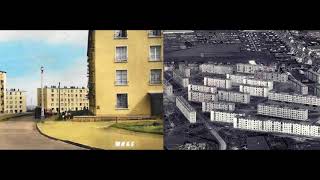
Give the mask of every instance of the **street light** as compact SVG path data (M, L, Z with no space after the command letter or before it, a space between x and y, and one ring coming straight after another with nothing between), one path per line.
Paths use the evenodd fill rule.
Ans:
M44 112L44 100L43 85L43 78L44 68L45 67L41 66L41 119L42 121L45 117Z

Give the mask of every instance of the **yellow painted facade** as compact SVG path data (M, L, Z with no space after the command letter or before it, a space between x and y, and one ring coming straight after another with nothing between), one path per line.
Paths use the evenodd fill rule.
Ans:
M16 113L22 113L27 111L26 94L26 92L24 91L13 89L6 91L6 106L5 113L11 114Z
M6 72L0 71L0 113L5 113L6 103Z
M89 101L87 97L88 91L88 89L83 87L79 88L75 87L61 87L60 90L60 106L61 112L70 111L77 111L81 110L88 109L89 105ZM44 109L47 111L51 111L54 113L58 113L59 111L59 88L53 86L51 87L45 87L43 88L44 96ZM41 106L41 88L37 88L37 102L38 106Z
M126 37L116 38L115 35L119 30L94 30L89 32L88 58L89 68L89 89L90 109L93 114L97 116L151 116L151 102L150 93L163 93L163 36L161 31L155 30L120 30L121 31L126 31ZM125 70L127 73L127 82L121 85L117 85L117 70ZM118 56L116 52L117 47L126 47L126 60L121 62L116 61ZM127 107L123 108L119 108L117 94L127 94ZM160 72L160 81L154 82L151 77L151 71L155 72ZM160 53L155 60L151 57L155 57L153 47L157 47ZM155 36L150 32L155 32L156 31L161 32Z

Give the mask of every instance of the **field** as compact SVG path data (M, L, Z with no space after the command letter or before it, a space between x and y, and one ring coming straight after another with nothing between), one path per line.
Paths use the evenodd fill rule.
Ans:
M122 121L117 124L113 121L103 122L83 122L61 121L54 121L50 120L42 123L38 123L38 127L41 132L47 135L58 139L65 140L97 148L109 150L123 149L126 150L163 150L163 135L160 134L160 128L163 125L153 126L150 124L158 121L131 121ZM119 146L119 142L134 142L134 146ZM150 132L152 133L145 133Z
M163 121L161 120L157 121L148 121L140 122L142 121L130 122L118 123L111 125L111 127L128 130L136 132L141 132L157 134L163 135Z

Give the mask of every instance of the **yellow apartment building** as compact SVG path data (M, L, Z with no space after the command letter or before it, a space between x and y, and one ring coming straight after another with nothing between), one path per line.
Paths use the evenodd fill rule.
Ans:
M60 108L60 112L71 111L77 111L87 109L89 108L89 101L87 96L88 94L88 88L82 87L64 87L59 89L58 87L54 86L49 87L45 86L43 89L44 97L44 107L45 111L50 111L54 113L58 113ZM41 106L41 88L37 88L37 102L38 106ZM60 103L60 107L59 106L59 101Z
M11 114L16 113L22 113L27 111L26 94L26 92L18 89L9 89L11 90L6 90L6 106L5 113Z
M162 31L158 30L93 30L89 31L88 46L88 68L89 80L88 85L89 91L90 111L96 116L112 116L116 117L125 116L141 116L145 117L152 116L162 116L163 94L163 36Z
M5 113L6 103L6 72L2 71L0 71L0 113Z

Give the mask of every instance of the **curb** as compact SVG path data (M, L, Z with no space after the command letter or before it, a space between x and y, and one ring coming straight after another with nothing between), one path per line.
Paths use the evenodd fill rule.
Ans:
M38 124L36 121L36 129L41 135L53 140L59 141L69 144L74 145L79 147L84 148L88 150L105 150L103 149L89 146L74 142L66 140L62 140L48 135L43 133L43 131L42 133L38 126Z

